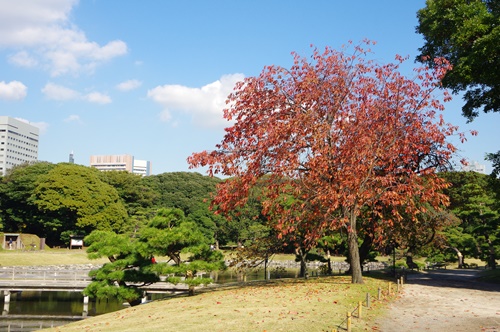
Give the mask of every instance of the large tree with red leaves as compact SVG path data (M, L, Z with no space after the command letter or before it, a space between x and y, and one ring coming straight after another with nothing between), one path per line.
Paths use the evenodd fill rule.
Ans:
M397 223L414 222L427 204L437 209L448 201L440 191L447 183L436 176L435 171L450 159L455 147L447 141L447 137L455 133L457 128L444 122L438 114L444 106L432 93L449 67L445 61L438 62L432 70L423 67L415 70L415 78L410 79L399 73L399 66L405 59L396 56L396 63L381 64L366 59L370 42L366 41L360 46L349 45L340 52L327 47L322 53L315 49L310 59L294 54L294 63L290 69L274 66L265 67L260 76L247 78L238 84L228 99L224 117L235 122L226 131L224 138L215 150L195 153L187 159L192 167L208 166L209 175L221 174L232 178L220 184L213 203L224 213L244 204L251 189L266 175L262 200L265 213L273 218L273 224L281 234L288 235L300 230L302 238L309 240L320 238L326 230L344 228L347 233L353 283L363 283L359 258L357 218L368 210L374 219L382 220L380 227L387 228ZM388 206L392 214L387 214Z

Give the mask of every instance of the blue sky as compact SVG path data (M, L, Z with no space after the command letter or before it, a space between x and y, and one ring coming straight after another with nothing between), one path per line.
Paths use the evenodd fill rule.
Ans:
M414 59L423 43L422 37L415 32L417 10L425 6L425 0L294 1L244 0L239 1L101 0L0 0L0 114L27 120L40 127L39 159L55 163L68 161L68 155L73 150L76 163L87 165L92 154L127 154L152 162L154 174L189 170L185 159L194 152L213 149L223 136L223 128L229 124L221 117L225 99L237 81L245 77L258 75L266 65L290 66L292 50L306 56L311 54L310 45L338 48L350 40L357 42L366 38L376 41L373 58L381 62L392 62L396 53ZM482 114L469 125L461 115L461 100L458 96L446 106L445 119L464 130L477 129L480 135L458 145L460 156L488 165L487 171L491 170L490 164L483 161L485 153L499 151L499 114ZM411 59L401 70L411 77L414 65Z

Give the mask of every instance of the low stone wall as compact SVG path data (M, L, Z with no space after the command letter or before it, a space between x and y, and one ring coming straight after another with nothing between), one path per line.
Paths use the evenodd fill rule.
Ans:
M267 268L275 268L279 267L289 269L300 268L300 262L289 260L283 261L270 261ZM363 264L363 271L380 270L386 268L388 264L381 262L370 262ZM350 267L349 263L345 262L334 261L330 263L333 271L347 271ZM312 262L306 262L308 269L313 270L320 269L320 267L327 264L327 263L316 261ZM226 260L226 265L229 266L231 262Z

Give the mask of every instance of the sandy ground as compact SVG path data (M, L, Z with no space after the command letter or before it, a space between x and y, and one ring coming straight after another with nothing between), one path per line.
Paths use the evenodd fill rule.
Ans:
M386 315L377 320L374 327L374 331L390 332L427 331L472 332L474 331L500 332L500 285L481 283L475 280L478 270L436 270L410 275L402 290L400 297L392 303Z

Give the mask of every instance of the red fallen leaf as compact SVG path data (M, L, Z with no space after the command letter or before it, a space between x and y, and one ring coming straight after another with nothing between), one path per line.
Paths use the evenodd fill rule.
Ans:
M338 301L333 301L333 304L338 304Z
M217 302L217 304L221 304L221 302Z

